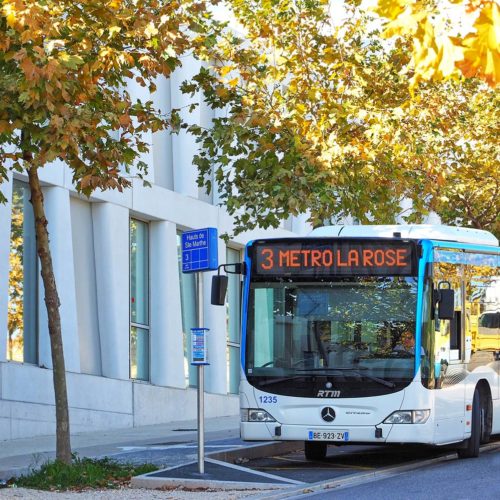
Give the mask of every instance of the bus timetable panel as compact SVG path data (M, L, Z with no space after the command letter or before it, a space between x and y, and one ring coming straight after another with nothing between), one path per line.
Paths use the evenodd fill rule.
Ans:
M344 276L360 275L369 276L415 276L417 271L416 243L412 241L396 240L364 240L344 239L340 240L312 239L301 241L293 240L257 241L251 247L253 267L252 272L253 278L274 277L292 275L296 277Z

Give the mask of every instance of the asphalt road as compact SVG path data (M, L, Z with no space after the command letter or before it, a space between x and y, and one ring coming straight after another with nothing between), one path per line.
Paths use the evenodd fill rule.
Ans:
M316 492L295 494L286 497L290 499L299 498L303 499L368 500L430 500L477 500L500 499L500 450L496 449L482 452L479 458L463 460L458 459L432 464L419 469L400 473L389 478L369 481L353 486L326 489Z

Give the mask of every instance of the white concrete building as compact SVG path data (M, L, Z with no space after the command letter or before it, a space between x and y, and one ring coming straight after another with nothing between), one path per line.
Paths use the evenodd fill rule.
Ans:
M197 187L192 155L196 150L195 140L184 133L177 135L162 132L150 135L151 151L144 159L149 165L150 189L134 179L132 188L122 192L95 193L91 199L79 196L73 188L70 171L63 164L55 163L41 170L54 266L61 303L61 315L72 432L145 425L196 418L196 374L188 362L188 329L196 325L195 275L181 275L179 271L179 232L202 227L216 227L221 234L231 229L232 220L218 204L217 193L208 196ZM55 433L55 413L49 340L43 292L34 245L33 218L25 177L16 174L0 186L9 202L0 206L0 440ZM231 277L227 308L210 305L210 273L205 273L205 327L210 328L209 343L210 366L206 368L206 417L238 414L240 288L236 277ZM169 81L161 80L153 98L164 110L181 106L187 98L178 91L179 84L197 68L192 60L179 69ZM243 246L249 239L265 235L264 230L239 237L226 246L219 239L219 263L239 261ZM310 229L303 217L287 221L282 229L272 231L272 235L306 234ZM201 105L195 118L205 125L211 120L211 111ZM133 86L128 91L142 97L144 89Z

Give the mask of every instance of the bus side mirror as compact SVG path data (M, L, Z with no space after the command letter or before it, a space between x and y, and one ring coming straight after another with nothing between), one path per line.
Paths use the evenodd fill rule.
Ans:
M211 305L217 305L221 306L225 304L225 299L228 283L228 277L224 275L217 275L212 277L211 298Z
M438 301L439 305L438 312L438 318L445 320L450 320L454 319L455 313L455 303L454 290L450 288L446 289L440 288L442 289L438 289Z

